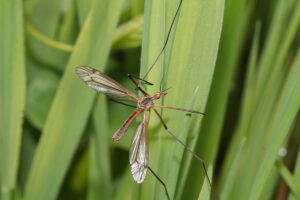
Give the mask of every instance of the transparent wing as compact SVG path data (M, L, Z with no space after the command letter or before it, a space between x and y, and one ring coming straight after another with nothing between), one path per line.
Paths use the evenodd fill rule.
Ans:
M147 137L147 133L149 118L149 111L145 111L144 114L144 118L142 122L139 125L136 130L136 132L132 140L132 144L131 145L129 158L131 167L131 172L135 182L139 183L139 184L143 182L146 176L147 171L149 154L148 151Z
M110 96L120 96L118 97L130 96L136 99L138 98L138 96L131 92L121 85L103 73L93 68L86 66L78 66L80 67L76 67L76 72L79 77L89 86L100 92L104 93Z

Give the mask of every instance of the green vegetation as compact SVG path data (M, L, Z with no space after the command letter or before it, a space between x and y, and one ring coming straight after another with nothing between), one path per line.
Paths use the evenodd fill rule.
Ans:
M82 200L166 199L164 188L149 171L145 181L140 185L135 183L131 176L128 157L131 140L140 117L129 129L119 142L113 143L110 138L134 109L109 101L106 96L89 88L79 79L74 70L78 65L92 66L107 74L132 91L137 92L134 86L127 78L127 73L144 76L163 46L180 0L116 0L112 1L90 0L83 1L77 0L0 0L0 196L0 200L70 200ZM154 86L142 85L150 94L171 87L166 96L156 102L160 104L197 110L205 112L205 116L164 109L160 110L170 130L204 160L212 183L210 187L201 164L165 131L156 115L152 112L148 133L150 158L149 165L167 185L171 199L260 199L300 199L300 122L298 113L300 104L300 0L263 0L184 0L175 22L166 49L147 78Z

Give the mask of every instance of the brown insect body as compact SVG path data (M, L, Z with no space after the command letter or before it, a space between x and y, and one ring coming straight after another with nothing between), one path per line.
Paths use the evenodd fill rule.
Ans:
M167 93L163 91L161 92L159 92L152 96L140 97L142 98L137 99L137 104L138 102L137 106L138 108L143 110L145 111L149 110L155 106L154 101L158 99L162 96L165 96Z

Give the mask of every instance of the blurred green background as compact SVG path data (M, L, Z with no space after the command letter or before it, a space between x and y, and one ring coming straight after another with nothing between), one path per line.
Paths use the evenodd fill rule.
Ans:
M1 200L22 199L26 200L129 199L166 199L163 187L149 171L145 182L139 185L132 180L129 166L128 151L132 136L140 118L130 128L120 142L113 143L110 138L134 109L111 102L104 96L87 87L77 76L74 70L76 66L85 65L94 67L104 72L132 91L137 92L127 77L128 73L143 76L157 56L163 45L180 0L116 0L112 1L100 0L0 0L0 168ZM300 0L294 0L183 0L165 51L147 78L155 86L143 86L151 94L171 86L169 94L156 103L203 111L207 116L189 115L179 111L159 110L171 131L195 151L205 162L212 180L212 188L207 184L201 164L164 131L157 117L152 113L149 131L150 166L166 184L172 199L281 199L300 199L300 120L299 116L300 94Z

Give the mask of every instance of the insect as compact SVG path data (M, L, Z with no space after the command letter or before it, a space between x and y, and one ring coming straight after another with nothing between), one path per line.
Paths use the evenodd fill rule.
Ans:
M159 59L167 44L173 24L183 0L181 0L178 7L170 28L165 42L162 49L155 60L142 79L129 74L128 77L133 82L136 87L143 95L143 97L137 95L118 83L107 75L91 67L83 66L76 67L76 73L88 86L96 90L109 96L111 100L124 104L123 102L127 102L136 103L137 105L134 112L126 119L120 128L116 131L112 137L112 141L119 141L129 127L138 116L143 114L143 120L137 127L134 135L132 139L129 156L129 160L131 168L131 171L134 181L140 184L144 181L148 170L153 174L164 187L168 199L170 199L166 185L150 167L149 168L148 161L149 159L147 134L151 110L157 115L166 131L178 142L198 160L202 163L204 171L210 185L211 185L204 162L203 160L169 130L165 122L160 114L157 110L157 108L164 108L205 115L203 113L198 111L187 109L155 104L155 101L166 95L168 89L158 92L153 95L150 95L144 90L140 86L141 83L152 84L144 80ZM139 79L138 83L135 79Z
M201 159L169 130L161 115L159 113L156 108L161 108L172 109L191 113L204 114L204 113L198 111L174 107L155 104L155 100L159 99L167 94L167 90L161 91L151 96L141 88L131 75L128 76L145 97L141 97L130 91L103 73L93 68L86 66L80 66L76 68L76 72L81 79L90 87L111 97L112 101L129 102L137 103L136 109L115 133L112 137L113 141L119 141L132 123L139 115L143 114L143 120L138 126L132 141L129 158L131 167L131 172L134 179L137 183L142 183L144 180L148 169L154 174L153 170L148 165L148 156L149 158L147 139L147 133L150 114L151 109L158 116L167 132L180 143L199 160L204 164L203 159ZM128 97L132 99L114 98L116 97ZM206 174L207 176L207 170L203 164Z

